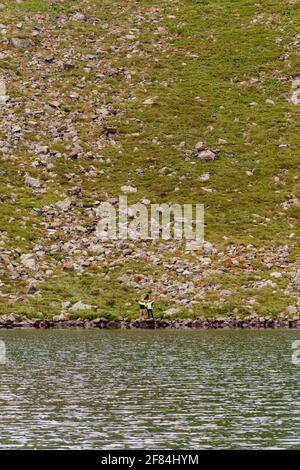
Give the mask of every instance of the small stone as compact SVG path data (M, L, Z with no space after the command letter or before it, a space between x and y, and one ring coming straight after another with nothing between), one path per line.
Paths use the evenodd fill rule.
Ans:
M54 108L56 108L56 109L60 107L60 102L56 101L52 101L48 103L50 104L49 105Z
M288 144L282 144L278 145L278 148L282 149L286 149L290 147L290 145Z
M81 192L81 187L79 186L75 186L77 187L73 187L67 190L67 193L70 195L76 196L80 194Z
M21 256L20 261L21 259L21 264L28 269L33 270L33 271L36 270L36 257L35 255L31 253L32 254L25 254Z
M34 283L30 283L27 289L27 294L31 295L35 294L38 290L35 284Z
M278 272L273 272L269 275L272 277L276 278L280 278L282 277L282 273Z
M73 305L69 310L71 312L75 312L81 310L88 310L92 308L92 306L87 304L85 304L81 301L79 301Z
M85 15L79 12L76 13L70 18L74 21L84 21L85 19Z
M74 264L70 261L66 261L65 263L64 261L63 268L64 270L69 271L73 271L74 269Z
M42 186L40 180L38 178L34 178L29 176L26 176L25 181L25 185L31 188L36 190L41 188Z
M181 309L179 308L170 308L164 312L166 313L164 314L169 315L175 315L180 313Z
M198 179L202 182L209 181L210 179L210 173L202 173L204 174L200 175Z
M215 160L216 156L216 154L211 150L208 149L200 151L196 157L198 159L202 161L211 161Z
M288 306L286 310L287 310L288 314L296 314L298 310L296 306Z
M62 69L63 67L63 70L69 71L73 69L74 69L75 65L73 63L67 62L68 63L64 63Z
M55 207L62 211L68 211L70 208L72 204L72 201L68 198L64 199L66 200L58 201L55 205Z
M10 42L12 45L14 47L18 49L24 49L33 46L33 41L29 39L17 38L12 38L11 37Z
M56 315L51 319L55 322L63 321L67 319L66 318L64 314L62 313L58 315Z
M134 187L129 185L125 185L121 187L121 191L124 193L135 193L137 192L137 188Z
M39 154L45 154L49 153L49 147L47 146L36 145L35 148L36 152Z
M144 100L143 104L146 105L153 105L154 103L154 99L150 98L149 98L145 100Z

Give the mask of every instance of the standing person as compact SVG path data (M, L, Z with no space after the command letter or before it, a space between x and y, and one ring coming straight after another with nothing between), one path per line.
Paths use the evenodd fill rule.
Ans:
M153 307L154 301L149 301L149 299L146 303L146 307L148 316L148 318L154 318L153 313Z
M145 318L146 316L146 305L145 301L141 300L135 300L138 302L139 306L140 318Z

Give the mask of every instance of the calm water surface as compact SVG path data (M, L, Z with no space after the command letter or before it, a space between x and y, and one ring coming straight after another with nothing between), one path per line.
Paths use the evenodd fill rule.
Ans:
M5 365L0 365L0 448L178 449L245 448L300 448L300 394L299 389L300 367L291 363L292 342L300 337L300 332L294 331L66 331L2 331L0 337L6 344L7 360Z

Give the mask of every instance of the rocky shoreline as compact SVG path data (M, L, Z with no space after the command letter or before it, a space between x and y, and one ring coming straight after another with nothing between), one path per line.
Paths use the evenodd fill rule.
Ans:
M110 320L103 318L99 318L91 320L78 318L73 320L51 319L18 319L9 314L9 316L0 318L0 329L281 329L300 329L300 317L285 317L281 318L267 317L258 317L254 316L242 318L237 317L205 319L203 316L197 319L146 319L124 320Z

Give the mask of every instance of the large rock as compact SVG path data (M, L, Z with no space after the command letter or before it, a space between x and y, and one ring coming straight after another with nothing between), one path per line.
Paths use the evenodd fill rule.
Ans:
M191 156L196 158L201 161L212 161L216 159L218 152L218 151L205 146L203 142L198 142L195 147L194 151L191 154Z
M25 179L25 185L33 189L38 190L36 189L41 189L42 185L39 179L38 178L34 178L29 176L26 176Z
M88 304L85 304L81 301L77 301L69 310L70 312L74 312L82 310L88 310L92 308L92 306Z
M55 315L52 320L55 322L65 321L66 319L65 315L62 313L58 315Z
M25 254L20 257L21 263L25 268L35 271L37 267L36 264L36 255L31 253L32 254Z
M199 152L198 153L196 156L196 157L198 160L207 161L211 161L215 160L216 156L216 153L209 149L207 149Z
M72 204L72 203L71 199L67 198L61 201L58 201L55 205L55 207L62 211L68 211L70 208Z
M85 19L85 15L79 12L76 13L70 18L74 21L84 21Z
M164 312L166 313L164 314L169 315L175 315L180 313L181 311L181 309L179 308L170 308Z
M11 38L10 41L11 45L16 48L19 49L25 49L33 46L33 42L31 39L27 38Z

